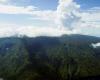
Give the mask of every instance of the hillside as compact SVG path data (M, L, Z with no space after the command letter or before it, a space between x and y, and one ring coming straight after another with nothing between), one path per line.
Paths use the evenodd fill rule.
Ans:
M94 48L92 45L92 43L98 43L100 42L100 38L91 36L81 35L75 34L77 35L64 35L60 37L47 37L43 36L34 38L24 37L20 38L14 37L4 38L0 38L0 78L2 78L5 80L78 80L82 79L85 80L98 79L100 75L100 47Z

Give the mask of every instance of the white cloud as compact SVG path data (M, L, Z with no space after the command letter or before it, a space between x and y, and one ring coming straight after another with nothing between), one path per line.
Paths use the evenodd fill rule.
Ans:
M34 16L30 19L35 19L33 18L40 20L47 20L51 22L54 22L55 23L54 26L50 27L40 27L42 28L28 25L31 27L24 26L26 27L20 27L20 25L17 25L17 27L4 27L0 26L0 36L4 36L7 35L20 33L21 34L26 34L30 36L45 35L50 35L48 36L52 35L57 36L63 34L68 34L77 33L91 35L98 35L100 34L99 29L100 31L100 8L98 7L92 8L86 11L81 11L80 6L81 5L79 5L75 2L73 1L75 0L59 0L59 3L57 7L57 10L53 11L54 10L40 10L36 7L32 6L28 6L26 7L20 6L8 5L0 4L0 13L5 14L26 14ZM17 29L14 33L13 30L13 29ZM8 0L4 0L6 1ZM18 29L17 28L18 26Z
M100 7L97 7L82 11L80 8L80 4L79 6L76 2L73 1L75 0L60 0L59 3L58 7L57 8L57 13L58 17L57 18L57 22L58 26L62 28L63 27L69 29L70 32L71 30L73 34L73 31L76 33L82 34L95 36L99 36L100 34Z
M38 10L37 7L31 6L24 7L22 6L6 5L2 4L0 6L0 13L7 14L27 14L35 16L37 16L38 20L40 17L40 19L51 20L57 19L55 20L58 24L60 22L61 24L61 20L64 18L70 18L71 16L71 12L77 7L78 9L79 5L75 5L77 4L73 3L73 0L59 0L59 6L58 4L57 10L54 11L50 10Z
M90 44L94 47L92 48L96 48L100 47L100 42L96 43L94 43Z
M77 22L73 24L73 29L77 30L78 33L87 35L98 36L100 37L100 10L96 8L94 8L92 9L86 10L81 12L78 14L80 17L79 21L77 21ZM74 26L75 26L75 27L74 28Z
M4 3L8 1L9 0L0 0L0 3Z
M2 5L4 4L0 5L0 13L5 14L32 14L32 11L36 9L36 7L30 6L25 7L21 7L9 5Z
M0 29L1 27L0 32L0 37L7 37L17 35L26 35L30 37L43 36L43 35L46 36L60 36L64 34L70 34L71 32L66 29L61 30L61 29L54 27L43 27L29 26L21 26L21 27L15 24L0 24Z
M91 9L87 11L85 11L82 13L81 13L80 17L81 15L81 20L87 22L92 22L90 23L96 22L100 22L100 9L99 9L93 8L95 9Z
M72 1L74 0L60 0L59 3L58 7L57 8L57 21L56 21L59 27L64 27L71 28L73 23L74 23L74 21L78 20L78 17L74 12L79 9L80 6L78 5L74 2Z
M7 5L1 4L0 7L0 14L26 14L34 16L33 17L34 19L34 17L38 19L45 20L54 20L56 17L56 11L48 10L43 10L45 11L41 10L38 10L38 8L34 6L27 6L25 7L21 6Z

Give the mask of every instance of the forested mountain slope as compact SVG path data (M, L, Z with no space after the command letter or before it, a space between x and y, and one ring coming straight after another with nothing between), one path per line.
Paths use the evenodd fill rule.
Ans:
M18 37L0 38L0 77L4 79L5 80L70 80L76 80L80 79L87 80L95 79L97 78L99 80L100 72L100 48L99 46L95 48L91 45L97 43L99 43L100 42L100 38L91 36L80 35L76 34L77 35L64 35L60 37L45 37L45 36L33 38L26 37L16 38Z

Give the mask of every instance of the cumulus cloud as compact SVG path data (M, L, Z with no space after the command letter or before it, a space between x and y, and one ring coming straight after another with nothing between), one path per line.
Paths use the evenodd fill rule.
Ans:
M73 0L59 0L59 4L57 8L57 21L56 21L59 27L64 27L71 28L73 23L79 20L79 16L76 14L76 10L78 12L79 7L80 9L80 5L76 4Z
M69 29L70 32L71 30L73 34L73 31L80 34L90 35L95 36L99 36L100 34L99 29L100 31L100 7L94 7L90 9L86 10L81 10L80 5L75 2L73 1L75 0L59 0L59 4L57 8L57 14L58 18L57 16L57 21L56 21L59 27L64 28L62 27Z
M100 42L96 43L94 43L90 44L94 47L92 48L96 48L100 47Z

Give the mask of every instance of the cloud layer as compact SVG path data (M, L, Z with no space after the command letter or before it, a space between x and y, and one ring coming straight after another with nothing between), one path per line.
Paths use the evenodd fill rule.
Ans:
M71 31L65 30L67 29L63 30L59 30L61 29L54 27L56 28L52 27L40 27L42 28L38 27L30 26L25 27L23 26L19 28L18 27L20 26L13 24L8 24L4 25L1 26L3 26L0 30L0 36L3 37L15 36L26 35L30 37L43 36L43 35L46 36L61 36L63 34L67 34L67 33L71 34Z

